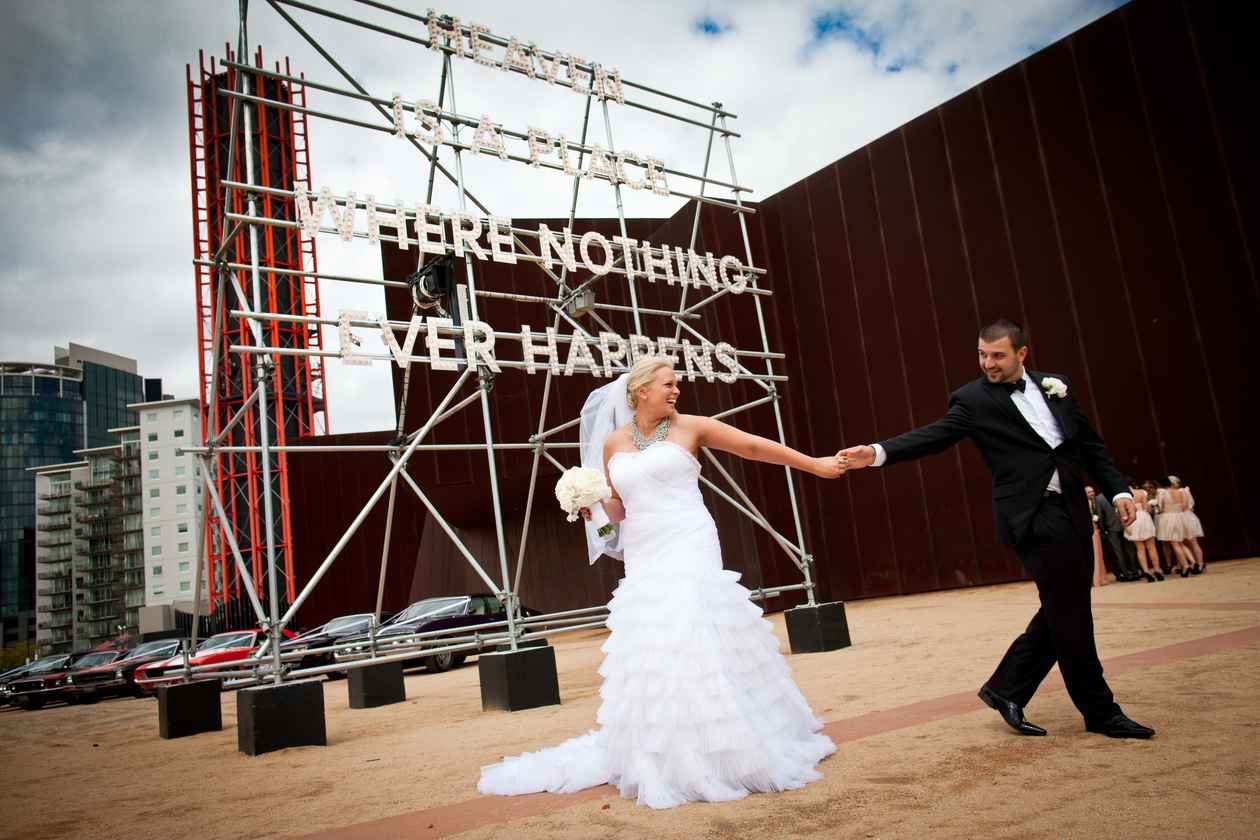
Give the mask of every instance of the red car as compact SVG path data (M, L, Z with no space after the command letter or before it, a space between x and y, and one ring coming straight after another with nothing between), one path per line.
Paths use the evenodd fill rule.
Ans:
M189 657L189 667L204 665L232 663L247 659L252 656L267 638L267 632L257 628L252 630L232 631L217 634L204 640ZM134 682L138 689L145 694L154 694L159 685L175 683L182 680L184 664L182 654L145 665L135 670ZM296 635L286 629L282 634L287 638L292 638ZM198 675L194 673L192 678L197 679Z
M12 702L23 709L32 710L38 709L51 702L61 701L68 703L78 702L78 698L68 690L67 678L81 668L88 668L112 662L122 655L122 651L113 650L74 654L64 657L52 657L46 660L43 665L33 668L23 677L11 682Z
M127 652L125 656L114 661L73 671L67 679L67 691L81 703L93 703L104 697L115 696L140 696L134 682L135 672L144 665L168 659L181 651L187 640L168 639L143 643Z

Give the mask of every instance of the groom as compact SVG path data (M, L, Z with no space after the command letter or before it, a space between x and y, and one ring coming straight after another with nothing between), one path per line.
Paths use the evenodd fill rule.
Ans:
M978 357L983 376L952 393L944 418L875 445L850 447L838 453L854 469L884 466L937 453L968 437L976 444L993 476L993 500L998 538L1014 548L1037 587L1041 605L1023 634L1017 637L978 696L1021 735L1046 735L1045 730L1026 720L1022 711L1057 660L1070 697L1084 718L1086 730L1117 738L1150 738L1155 731L1128 719L1114 700L1096 651L1091 609L1092 521L1084 496L1082 473L1087 471L1113 501L1125 526L1136 518L1133 500L1107 449L1079 407L1066 380L1023 368L1028 352L1026 333L1017 323L1003 319L984 328L979 334Z

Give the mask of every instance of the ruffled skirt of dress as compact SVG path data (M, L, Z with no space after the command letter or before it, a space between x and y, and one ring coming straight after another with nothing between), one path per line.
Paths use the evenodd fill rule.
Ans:
M1156 530L1151 516L1147 511L1138 509L1134 520L1124 531L1124 535L1129 541L1140 542L1156 537Z
M675 551L636 565L627 549L627 573L609 602L609 636L602 648L599 728L555 746L484 767L478 789L485 794L518 794L542 791L571 792L603 783L615 784L623 796L658 809L693 801L739 800L750 792L770 792L798 788L822 777L814 765L835 750L792 679L770 625L738 580L739 574L722 568L712 521L673 543Z
M1168 541L1177 542L1185 540L1191 535L1188 531L1187 513L1182 512L1161 512L1156 522L1157 538L1161 541Z

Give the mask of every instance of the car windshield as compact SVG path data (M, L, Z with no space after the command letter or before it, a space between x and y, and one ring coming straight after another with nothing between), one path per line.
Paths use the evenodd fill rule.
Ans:
M326 624L322 629L322 633L329 634L342 634L365 629L370 616L365 614L361 615L347 616L334 619Z
M46 659L36 663L28 672L28 674L33 674L50 672L58 669L62 667L67 663L69 656L64 655Z
M445 597L427 599L413 604L397 616L390 620L389 624L395 624L414 621L419 619L447 615L462 615L468 601L468 597Z
M75 663L75 668L88 668L112 662L117 656L117 651L106 651L102 652L89 654L83 657Z
M251 631L241 633L232 633L217 635L208 639L197 647L196 652L201 653L209 651L237 647L243 647L252 646L254 635Z
M148 656L152 655L169 656L173 655L178 651L178 641L156 641L143 644L130 651L126 658L128 659Z

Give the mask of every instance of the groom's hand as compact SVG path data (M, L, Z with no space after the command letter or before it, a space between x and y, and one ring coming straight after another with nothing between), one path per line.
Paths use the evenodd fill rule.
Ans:
M876 454L874 448L868 445L862 445L840 450L837 455L846 465L849 470L866 468L873 465Z
M1126 496L1115 500L1114 505L1116 511L1123 525L1127 527L1135 521L1136 515L1136 509L1134 501Z

